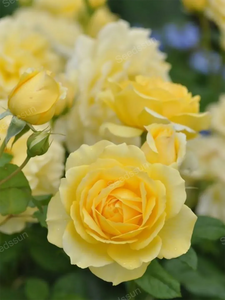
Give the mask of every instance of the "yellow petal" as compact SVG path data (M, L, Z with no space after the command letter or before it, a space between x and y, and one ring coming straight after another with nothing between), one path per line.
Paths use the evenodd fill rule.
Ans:
M92 146L84 145L83 145L76 151L70 155L67 161L66 166L66 170L70 170L69 169L77 166L88 165L96 161L96 160L107 146L112 145L113 145L111 142L107 141L101 141Z
M141 277L145 272L149 264L147 263L143 263L139 268L132 270L128 270L122 267L118 264L114 262L114 263L111 264L103 267L98 268L94 267L90 267L90 270L93 274L107 282L112 282L114 286L119 284L122 282L133 280Z
M150 262L157 257L160 251L162 243L161 239L157 236L148 246L140 250L132 250L129 245L109 245L108 252L109 256L118 263L122 267L131 270L141 267L142 263L148 263Z
M184 125L193 129L198 132L202 130L206 130L208 129L210 125L211 117L209 113L207 111L206 113L198 114L190 114L192 113L186 114L182 114L175 116L174 115L171 119L172 122Z
M107 251L107 245L102 243L95 244L95 245L88 243L79 236L75 229L73 222L70 222L66 229L66 230L63 236L63 248L65 252L70 258L71 264L76 265L81 268L94 267L100 267L105 266L112 263L112 259L108 256Z
M143 130L137 128L121 125L110 123L105 123L101 126L100 130L103 134L105 130L109 130L109 132L116 136L124 138L132 138L140 136L143 132Z
M67 226L71 219L68 214L67 214L63 205L61 201L59 193L57 193L51 200L48 206L47 216L47 220L46 221L48 225L48 241L53 244L61 248L62 248L62 238Z
M166 188L166 192L167 198L166 208L165 212L167 213L167 218L171 218L177 215L181 209L186 200L185 182L184 181L181 177L179 172L175 169L171 167L166 166L159 164L153 164L150 169L149 174L150 178L161 181L163 183Z
M159 233L162 240L162 247L160 253L158 257L161 258L165 258L169 259L178 257L186 253L189 249L191 245L191 239L195 223L196 223L197 217L191 210L191 209L184 205L179 213L171 219L167 220L163 228Z

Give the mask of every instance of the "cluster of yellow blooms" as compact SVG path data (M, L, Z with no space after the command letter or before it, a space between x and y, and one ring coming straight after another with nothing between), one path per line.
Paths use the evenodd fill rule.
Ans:
M210 121L209 113L199 113L200 96L194 96L183 86L171 82L168 74L170 67L165 60L165 55L158 50L158 43L149 37L150 31L143 29L130 27L127 22L120 20L110 12L103 0L76 1L35 0L33 7L19 9L14 16L0 20L0 114L7 108L14 115L39 129L49 125L56 134L48 152L42 156L33 158L23 170L35 195L54 194L47 212L48 241L64 249L73 264L83 268L89 268L97 276L116 285L142 276L153 259L158 258L175 258L187 252L190 247L192 233L197 217L185 203L186 199L185 182L180 175L180 165L187 172L183 162L186 152L186 143L197 136L200 130L208 130ZM32 217L33 210L28 209L24 214L16 216L0 216L0 231L7 233L15 232L16 221L19 229L24 228L26 222L36 221ZM26 152L26 144L30 131L13 145L11 140L6 151L13 155L13 163L20 165L24 160ZM0 145L4 138L12 116L0 120ZM70 154L64 168L65 147ZM65 178L61 178L65 170Z

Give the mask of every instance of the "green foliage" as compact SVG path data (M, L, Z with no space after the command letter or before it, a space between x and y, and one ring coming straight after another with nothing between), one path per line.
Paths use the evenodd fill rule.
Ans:
M196 243L201 242L202 239L215 240L217 240L222 237L225 236L225 224L221 221L217 219L209 217L203 216L199 216L197 221L195 227L192 240L192 243Z
M174 278L161 266L157 260L154 260L150 265L147 270L145 274L141 278L136 280L136 283L145 291L154 297L158 298L159 299L172 299L177 297L181 297L180 286L179 281L178 281Z
M0 158L0 167L2 167L11 162L11 161L13 157L13 156L7 153L3 153L3 154Z
M0 185L0 214L4 215L17 214L21 213L26 210L28 203L32 200L31 194L31 190L28 182L21 170L18 174L6 182ZM11 164L7 164L0 168L0 182L7 177L16 171L19 168L16 166Z
M49 294L49 287L47 283L43 280L38 278L30 278L26 281L25 288L25 295L26 295L28 300L45 300L48 298Z
M6 137L6 145L12 137L14 137L22 132L27 125L27 123L25 121L21 120L14 116L15 117L13 117L8 129Z

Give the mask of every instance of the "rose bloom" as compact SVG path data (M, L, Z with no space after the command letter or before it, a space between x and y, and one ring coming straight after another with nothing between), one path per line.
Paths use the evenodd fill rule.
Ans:
M149 76L157 75L168 79L169 66L165 61L165 55L158 50L158 43L154 40L149 38L150 31L145 29L135 28L131 28L127 22L123 21L119 21L107 25L101 30L96 39L93 39L87 36L79 36L72 56L68 63L66 75L77 73L77 81L73 83L78 84L78 95L75 107L63 120L59 120L55 132L62 127L62 132L66 137L66 144L70 152L74 151L82 144L96 143L98 141L104 139L110 140L116 143L124 142L124 139L119 139L107 131L100 133L99 127L105 122L111 122L121 124L116 115L99 97L102 91L108 88L108 79L120 80L134 77L139 74L149 74ZM138 139L127 140L127 143L132 143L139 144ZM126 55L126 59L122 58Z
M218 182L208 187L200 196L198 204L196 208L196 211L198 215L204 215L219 219L223 222L225 223L225 200L224 183Z
M142 276L153 259L157 257L171 259L179 256L187 252L190 246L191 237L196 220L195 214L184 204L186 197L184 181L176 169L160 164L149 164L140 148L124 144L116 145L107 141L102 141L92 146L83 145L78 150L69 156L66 166L66 174L60 185L59 192L50 202L47 213L48 235L48 241L64 249L73 264L83 268L90 268L91 272L102 279L116 285L122 282L138 278Z
M24 20L18 20L12 17L6 17L0 20L0 98L6 99L8 94L12 90L19 80L20 77L25 70L29 68L39 68L43 67L57 73L62 69L63 65L62 58L51 49L51 45L48 39L39 31L31 28L29 24L25 24Z
M146 127L147 133L147 139L141 148L145 155L149 163L160 163L166 165L180 165L184 158L186 151L186 138L185 134L176 132L172 125L157 124L153 124Z
M117 16L111 12L109 8L107 6L103 6L103 7L98 8L93 14L89 20L86 26L84 26L84 27L86 34L90 36L91 37L96 38L103 27L110 23L114 22L117 20Z
M212 135L207 137L201 136L187 142L186 156L183 163L181 167L181 172L183 177L188 180L219 180L225 183L225 176L224 172L225 166L225 152L224 154L225 143L224 138Z
M110 92L102 94L102 99L108 104L125 126L120 126L112 124L107 124L106 127L114 134L123 137L141 135L147 125L155 123L173 123L176 129L180 131L183 130L189 137L193 137L199 131L209 128L210 118L209 113L199 113L199 106L200 96L193 97L184 86L164 81L159 78L152 78L140 76L137 76L135 81L124 81L118 84L112 82Z
M44 124L51 120L55 114L55 113L59 111L62 106L61 102L65 101L66 104L66 91L53 77L49 72L42 70L29 70L22 75L19 82L10 94L8 100L8 107L12 114L25 121L31 124L35 125L39 125Z
M84 0L38 0L34 0L33 3L33 5L39 8L47 10L54 14L60 15L65 17L69 17L73 18L82 11L85 7L85 5Z
M212 118L211 124L211 128L217 132L225 136L225 94L223 95L221 95L218 103L214 103L209 106L209 109L208 109L211 114Z
M89 3L91 7L96 8L99 6L100 6L106 3L106 0L89 0Z
M186 8L191 11L196 11L201 12L199 11L204 11L205 7L206 9L207 4L207 0L182 0L183 3ZM212 1L216 1L218 0L214 0Z
M22 213L17 215L5 215L7 216L0 215L0 232L6 234L12 234L20 232L25 228L27 223L37 223L37 219L34 218L33 215L37 209L38 208L32 208L28 207L25 212Z
M15 12L14 17L21 22L27 25L34 30L38 31L46 37L56 51L64 54L70 54L70 52L73 48L77 38L81 33L81 28L79 24L73 20L53 15L47 11L38 10L33 7L27 7L25 8L21 8Z

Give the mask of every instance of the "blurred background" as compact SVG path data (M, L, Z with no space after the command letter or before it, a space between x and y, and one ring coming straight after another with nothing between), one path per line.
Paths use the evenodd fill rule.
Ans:
M174 0L170 1L166 0L109 0L110 9L122 18L130 22L132 26L148 28L151 28L153 37L161 42L161 50L167 54L167 60L172 64L171 77L174 82L178 82L186 86L194 94L200 94L202 98L201 105L204 110L210 102L217 101L220 94L224 92L225 70L225 54L220 50L219 41L219 33L217 27L212 23L206 24L197 17L186 12L180 0ZM10 14L19 6L18 1L14 0L10 0L12 4L5 8L4 0L0 0L0 17Z

